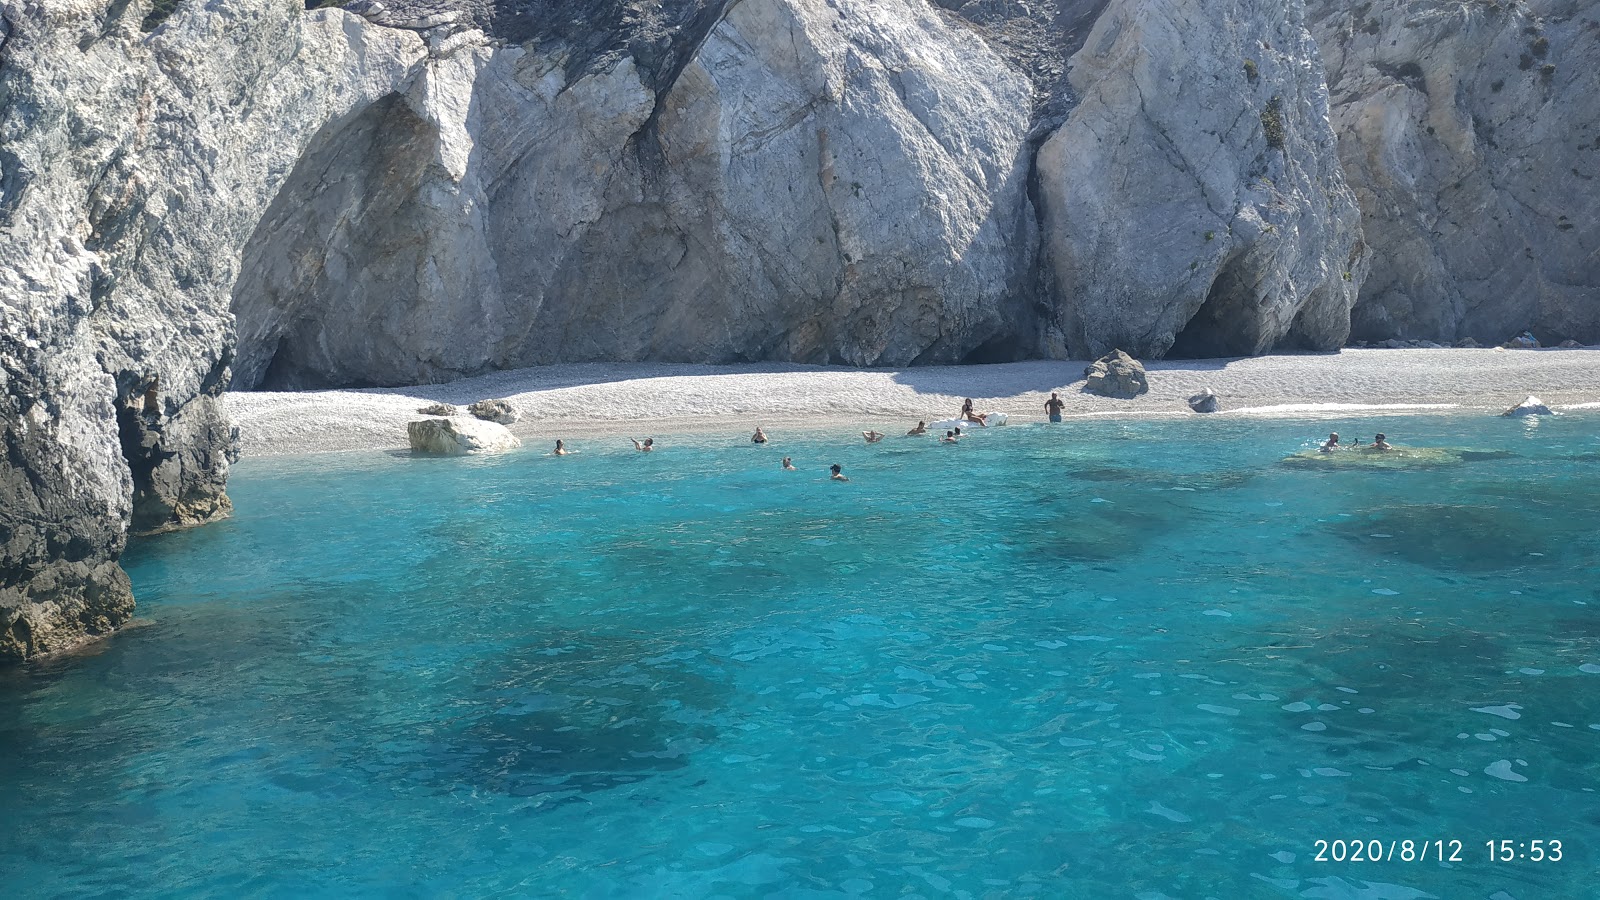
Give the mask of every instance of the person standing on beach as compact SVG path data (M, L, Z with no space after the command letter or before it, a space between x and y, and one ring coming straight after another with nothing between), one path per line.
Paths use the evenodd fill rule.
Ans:
M1062 422L1062 412L1064 405L1056 392L1052 392L1049 400L1044 403L1045 410L1051 423L1058 423Z
M634 445L637 450L643 452L650 452L654 450L653 438L645 438L642 444L638 439L632 439Z
M842 474L842 470L840 464L834 464L830 466L830 480L834 481L849 482L848 478Z
M782 469L786 471L798 471L792 463L791 457L785 456L782 460Z

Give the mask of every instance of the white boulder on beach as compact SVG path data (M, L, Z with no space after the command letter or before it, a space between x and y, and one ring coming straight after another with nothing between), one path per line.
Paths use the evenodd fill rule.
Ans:
M442 455L462 455L500 452L521 447L523 443L504 426L497 423L463 416L419 420L408 423L407 429L410 446L414 452Z

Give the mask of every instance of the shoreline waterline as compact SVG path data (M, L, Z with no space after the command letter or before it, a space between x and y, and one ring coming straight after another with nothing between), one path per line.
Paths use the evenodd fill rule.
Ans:
M1146 363L1151 391L1130 401L1082 393L1084 361L1042 361L890 370L774 364L716 366L685 364L568 364L498 372L442 384L410 387L292 392L235 392L225 395L228 413L240 430L243 455L266 456L400 449L407 447L405 424L420 417L417 408L438 401L463 407L479 399L508 398L524 416L511 430L530 444L547 438L749 431L756 426L805 431L846 430L871 426L888 431L954 415L964 397L975 397L980 410L1007 414L1015 425L1044 420L1043 403L1055 391L1066 401L1065 420L1189 417L1185 398L1208 387L1222 398L1220 417L1334 417L1353 414L1471 414L1499 412L1533 393L1558 410L1600 408L1600 353L1582 350L1404 349Z

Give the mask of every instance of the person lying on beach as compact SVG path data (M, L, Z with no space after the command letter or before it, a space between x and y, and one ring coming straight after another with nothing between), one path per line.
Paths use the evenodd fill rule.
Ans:
M840 464L834 464L829 467L831 471L830 480L848 482L848 478L842 474L842 470Z
M1057 392L1052 392L1050 399L1045 402L1044 406L1050 422L1059 424L1062 420L1062 411L1064 407L1064 403L1059 398Z
M1325 453L1333 452L1335 450L1341 449L1339 445L1339 435L1336 433L1330 433L1328 440L1320 447L1320 452Z
M560 456L563 455L567 455L571 452L565 448L563 440L557 439L555 443L555 448L552 453L552 455Z
M1372 449L1379 451L1388 451L1394 448L1386 440L1386 435L1383 433L1377 433L1372 444Z
M915 427L907 432L907 436L919 436L927 434L926 422L920 420Z
M798 471L792 463L791 457L785 456L782 461L782 469L786 471Z
M767 443L767 438L759 424L756 428L754 433L751 438L751 442L755 444L763 444Z
M862 433L865 440L868 444L880 442L886 436L885 434L874 430L870 430Z
M985 427L987 415L975 411L973 407L973 401L970 397L964 400L960 415L957 418L977 423Z
M955 432L947 430L945 436L940 439L940 443L957 443L959 439Z
M642 445L638 439L632 439L636 450L643 452L649 452L654 449L653 438L645 438Z

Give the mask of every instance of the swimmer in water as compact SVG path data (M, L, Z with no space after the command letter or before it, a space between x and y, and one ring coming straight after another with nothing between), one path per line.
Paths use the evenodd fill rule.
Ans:
M907 436L918 436L925 435L927 432L925 421L920 421L920 419L915 427L907 432Z
M782 460L782 469L786 471L798 471L792 463L791 457L785 456Z
M830 466L830 480L845 482L850 480L842 474L842 470L840 464L834 464Z
M571 451L566 449L562 440L558 439L555 443L555 448L552 453L552 455L560 456L563 455L568 455Z
M1388 451L1394 449L1386 440L1386 435L1383 433L1377 433L1372 444L1372 449L1379 451Z
M642 444L638 439L632 439L636 450L643 452L650 452L654 450L653 438L645 438Z
M946 443L953 444L958 442L959 438L954 431L947 431L945 436L940 439L940 443Z
M751 438L751 442L755 444L765 444L768 440L762 428L758 425L756 428L754 433Z
M886 435L880 432L874 430L870 430L862 433L865 440L868 444L876 443L882 440Z
M1335 450L1341 449L1339 445L1339 435L1336 433L1330 433L1328 440L1320 447L1320 453L1329 453Z

